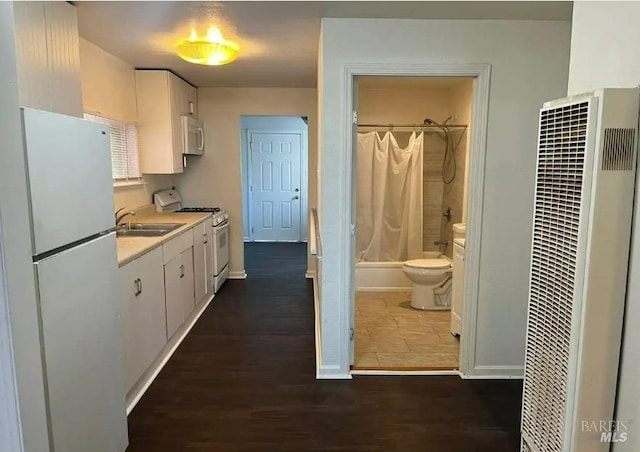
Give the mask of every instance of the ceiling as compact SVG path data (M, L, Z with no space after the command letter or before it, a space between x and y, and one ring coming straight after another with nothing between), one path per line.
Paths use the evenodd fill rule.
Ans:
M197 86L242 87L316 87L317 52L321 17L366 18L559 20L571 20L572 2L464 1L303 1L291 2L269 1L254 2L236 1L219 2L145 1L139 2L117 1L77 1L80 35L112 54L138 68L164 68L172 70ZM225 38L238 42L241 49L240 57L230 65L209 67L194 65L181 60L175 53L175 42L188 37L192 26L203 36L210 25L218 26Z

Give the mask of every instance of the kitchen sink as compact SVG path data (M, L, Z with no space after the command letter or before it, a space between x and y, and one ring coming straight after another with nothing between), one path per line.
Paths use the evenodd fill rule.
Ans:
M156 237L165 235L172 231L177 229L186 223L127 223L124 227L117 228L117 237Z

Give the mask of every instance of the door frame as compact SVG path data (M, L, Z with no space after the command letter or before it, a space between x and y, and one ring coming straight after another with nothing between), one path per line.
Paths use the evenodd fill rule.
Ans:
M246 163L247 173L246 177L247 185L244 187L247 217L246 219L248 227L248 242L254 242L253 221L253 215L252 208L253 196L251 188L253 184L252 175L252 152L250 144L252 134L281 134L298 135L300 140L301 159L300 160L300 177L301 181L300 192L300 216L299 220L300 228L299 240L294 243L308 242L308 226L307 222L308 216L308 137L308 132L306 133L302 130L276 129L264 129L248 128L246 131L246 138L243 143L244 153L246 157ZM283 244L289 241L282 241Z
M486 157L491 64L428 64L353 63L343 65L343 106L340 121L342 125L342 140L345 151L337 165L342 181L342 216L338 233L342 251L340 255L342 269L354 268L355 256L355 238L352 232L351 216L354 202L353 183L355 176L354 127L354 107L356 79L363 76L407 77L458 77L473 78L473 99L469 148L468 176L466 218L467 225L465 255L465 275L464 305L460 341L460 366L459 373L462 378L473 378L475 368L477 321L479 286ZM341 324L341 355L344 368L351 376L351 330L354 326L355 286L354 271L344 271L338 284L342 289L340 316Z
M0 449L10 451L23 451L21 426L19 413L15 371L9 314L9 303L6 284L3 243L2 222L0 217L0 412L5 413L0 418Z

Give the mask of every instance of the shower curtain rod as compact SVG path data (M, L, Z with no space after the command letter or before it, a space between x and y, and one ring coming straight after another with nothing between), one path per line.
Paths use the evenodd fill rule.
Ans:
M357 124L357 127L394 128L442 128L465 128L465 129L469 126L465 124L450 124L446 125L424 124Z

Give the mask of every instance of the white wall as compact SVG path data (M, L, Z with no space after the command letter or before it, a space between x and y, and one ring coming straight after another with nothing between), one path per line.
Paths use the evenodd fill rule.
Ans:
M307 116L309 120L309 207L315 207L316 161L316 113L317 93L315 89L299 88L203 88L198 90L198 104L199 116L203 120L207 141L207 147L204 156L191 158L183 176L178 182L178 187L187 205L219 206L229 211L231 224L230 239L230 271L232 276L241 277L244 273L243 212L242 200L240 122L241 116L248 115ZM309 257L309 268L314 269L313 261Z
M137 109L135 85L134 68L90 42L80 38L80 62L83 102L83 107L86 112L95 113L110 118L133 123L137 123ZM123 207L131 209L152 203L152 194L156 191L176 185L179 175L144 175L145 185L114 188L114 210Z
M571 95L603 87L637 87L640 83L640 59L638 53L640 46L640 2L575 2L573 12L573 26L571 42L571 57L568 90ZM616 452L634 452L640 450L640 363L638 357L638 349L640 342L640 269L640 218L636 210L633 230L631 260L628 278L628 288L617 402L616 420L635 420L628 432L628 440L624 443L614 443L612 450ZM635 191L640 194L640 185Z
M301 163L302 175L308 178L308 150L309 146L308 131L308 126L301 117L281 116L242 116L240 125L241 129L241 143L243 210L243 241L250 241L249 210L249 175L250 171L249 164L249 151L248 147L249 131L272 131L299 132L301 136L302 142L301 150L302 154ZM307 181L303 180L300 189L302 194L301 211L301 230L303 242L308 240L308 206Z
M557 21L487 21L323 19L321 81L323 90L321 127L322 145L322 239L323 243L322 312L322 365L329 377L348 375L349 351L344 339L348 332L343 330L347 292L339 282L343 280L341 233L349 220L344 214L349 184L334 162L341 161L350 127L341 123L345 103L346 81L344 65L350 63L366 63L380 67L386 64L411 65L417 63L488 63L492 64L489 109L480 267L476 350L474 375L521 375L524 358L525 331L534 183L538 110L543 101L566 95L570 36L570 23Z
M43 372L34 276L31 254L31 241L20 114L19 110L13 2L0 2L0 90L0 135L2 139L2 150L0 154L0 189L4 195L0 199L0 215L3 223L2 246L6 295L8 299L15 367L24 450L47 452L49 448L45 403ZM15 422L15 418L11 419L11 408L4 405L13 403L10 399L1 398L0 403L0 417L5 417L7 428L16 428L8 422ZM16 438L4 438L8 441ZM4 296L0 296L1 303Z

